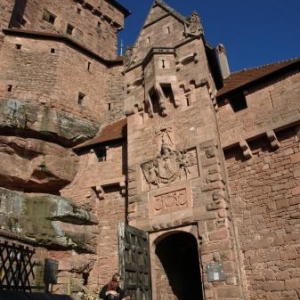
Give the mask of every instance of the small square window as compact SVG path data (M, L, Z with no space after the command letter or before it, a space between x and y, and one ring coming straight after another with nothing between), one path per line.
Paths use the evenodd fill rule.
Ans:
M7 85L7 92L12 92L13 88L13 85Z
M78 101L77 101L80 106L82 106L85 96L86 95L80 92L78 94Z
M70 23L69 25L68 23L66 33L70 35L72 35L73 34L74 26L73 27Z
M55 48L51 48L50 51L50 53L54 54L56 51L56 49Z
M247 104L245 96L243 92L241 91L234 94L229 97L229 102L234 112L237 112L243 110L247 108Z
M94 149L94 151L98 159L98 161L106 161L107 159L107 152L106 147L98 147Z
M23 47L22 46L21 44L15 44L15 48L19 50Z
M48 23L53 24L55 23L56 16L52 13L45 9L44 8L43 15L43 20L47 21Z

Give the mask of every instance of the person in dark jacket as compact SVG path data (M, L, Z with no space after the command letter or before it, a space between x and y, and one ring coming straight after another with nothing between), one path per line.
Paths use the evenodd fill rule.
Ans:
M121 278L120 274L116 273L112 276L112 277L111 281L103 287L101 291L100 292L99 297L104 300L119 300L128 299L128 297L125 297L125 295L124 290L120 288L120 285L119 287L122 278Z

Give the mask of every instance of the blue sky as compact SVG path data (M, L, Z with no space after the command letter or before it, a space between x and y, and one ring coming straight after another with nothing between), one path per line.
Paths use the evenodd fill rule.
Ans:
M254 0L250 1L244 0L164 0L168 5L175 9L184 16L188 16L196 9L201 19L206 40L210 45L215 46L219 43L224 44L226 49L231 71L236 71L248 68L255 67L300 56L300 0ZM133 45L142 26L152 4L154 0L119 0L117 1L133 13L125 20L125 29L121 32L119 36L123 41L124 46Z

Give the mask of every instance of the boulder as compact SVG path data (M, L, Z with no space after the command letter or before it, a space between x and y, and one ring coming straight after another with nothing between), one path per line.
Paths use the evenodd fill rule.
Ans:
M60 190L72 181L76 175L78 162L77 156L71 150L55 144L41 140L33 139L24 139L19 137L9 136L0 136L0 159L1 163L0 176L0 186L11 189L16 190L16 189L28 192L38 192L58 194Z
M76 207L73 202L69 199L53 195L43 194L28 194L20 192L11 191L0 187L0 222L2 231L22 237L47 248L58 248L73 249L85 253L96 253L96 232L97 218L90 212Z
M18 100L16 99L7 99L0 102L0 133L5 131L12 135L16 135L24 137L32 137L57 143L63 146L70 147L74 146L86 140L93 138L99 130L100 125L69 113L45 106L41 106L37 104Z

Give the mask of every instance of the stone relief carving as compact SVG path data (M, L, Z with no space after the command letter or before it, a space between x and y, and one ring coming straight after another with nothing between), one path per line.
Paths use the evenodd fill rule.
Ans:
M153 210L154 214L165 213L165 212L176 211L181 208L186 208L188 205L186 189L185 188L183 189L171 192L156 196L153 199Z
M141 165L141 168L146 182L149 188L161 187L169 184L175 181L187 180L189 178L193 178L198 176L198 166L196 149L185 150L187 149L179 150L175 147L173 127L169 126L164 126L156 132L158 139L157 143L158 147L158 155L153 159Z
M190 17L189 22L190 20L190 27L189 25L186 29L186 34L196 36L201 35L203 33L203 29L201 24L200 19L197 13L198 12L193 12Z

